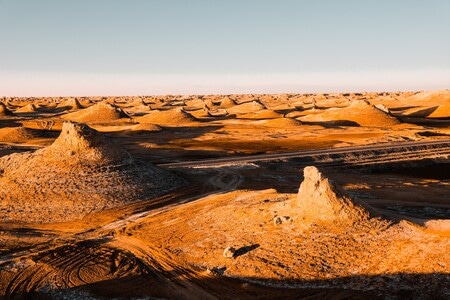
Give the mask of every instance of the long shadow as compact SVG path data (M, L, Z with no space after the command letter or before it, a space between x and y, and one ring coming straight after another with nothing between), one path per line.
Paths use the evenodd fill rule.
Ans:
M236 258L245 254L251 251L260 247L260 245L258 244L251 244L253 245L244 246L236 250L233 256L235 258Z
M164 273L154 274L142 274L131 275L89 283L67 288L39 289L26 292L18 290L13 294L7 295L6 299L71 299L99 297L103 299L116 298L127 299L139 297L145 298L184 299L369 299L449 299L450 275L441 273L423 274L413 274L403 273L380 275L361 275L321 280L270 280L266 278L256 277L231 278L224 276L216 276L197 278L190 278L186 280L184 276L172 277L165 280L157 280L160 275L164 276Z
M311 122L306 121L302 121L302 124L307 125L319 125L327 128L346 127L360 127L360 124L354 121L346 120L332 120L328 121L309 121Z
M190 160L206 158L213 158L226 155L226 151L201 150L195 149L192 150L174 146L174 141L179 140L189 140L197 138L205 134L222 128L222 126L204 126L200 127L163 127L163 130L159 132L143 132L128 134L121 131L107 133L107 135L113 139L129 152L137 157L154 162L169 162L178 161L183 159ZM146 142L158 145L158 147L150 149L145 147Z

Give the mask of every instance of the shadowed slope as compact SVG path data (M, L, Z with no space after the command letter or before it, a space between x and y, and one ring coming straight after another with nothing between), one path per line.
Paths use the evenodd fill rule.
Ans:
M10 110L8 109L4 103L0 102L0 116L12 116L15 114Z

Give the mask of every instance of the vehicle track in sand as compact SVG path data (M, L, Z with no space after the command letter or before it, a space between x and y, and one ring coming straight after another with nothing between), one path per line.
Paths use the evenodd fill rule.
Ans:
M125 218L111 222L105 225L61 238L56 238L28 249L5 256L0 259L0 264L5 265L13 260L31 259L33 263L16 274L9 283L5 294L7 298L22 297L32 297L40 289L51 283L57 288L70 289L89 284L108 280L128 278L123 289L130 291L138 286L140 290L147 288L154 289L156 284L167 296L179 298L186 294L195 295L205 299L216 299L203 288L192 282L203 276L198 272L180 267L175 261L174 256L168 252L123 235L130 224L134 226L140 221L169 210L177 205L199 199L211 193L225 192L235 189L244 179L239 173L221 168L207 183L208 187L197 185L187 187L151 200L143 201L117 208L121 212L130 214ZM199 190L210 190L199 195ZM114 236L121 230L122 235ZM143 277L148 281L143 284ZM55 245L64 245L59 248Z

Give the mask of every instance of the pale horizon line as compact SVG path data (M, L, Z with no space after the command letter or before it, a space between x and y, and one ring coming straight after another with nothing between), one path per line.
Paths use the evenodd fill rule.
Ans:
M0 73L0 97L74 97L131 96L186 95L260 94L291 94L322 93L375 92L423 91L440 90L450 89L450 70L422 70L420 71L389 71L335 72L284 73L246 74L108 74L96 73L85 74L67 73Z

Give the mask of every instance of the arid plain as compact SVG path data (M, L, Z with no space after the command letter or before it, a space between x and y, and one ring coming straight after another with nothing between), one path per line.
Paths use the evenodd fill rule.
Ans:
M45 98L2 98L0 105L0 295L6 298L71 299L144 299L153 298L185 299L386 298L449 299L450 290L450 90L437 91L325 94L236 95Z

